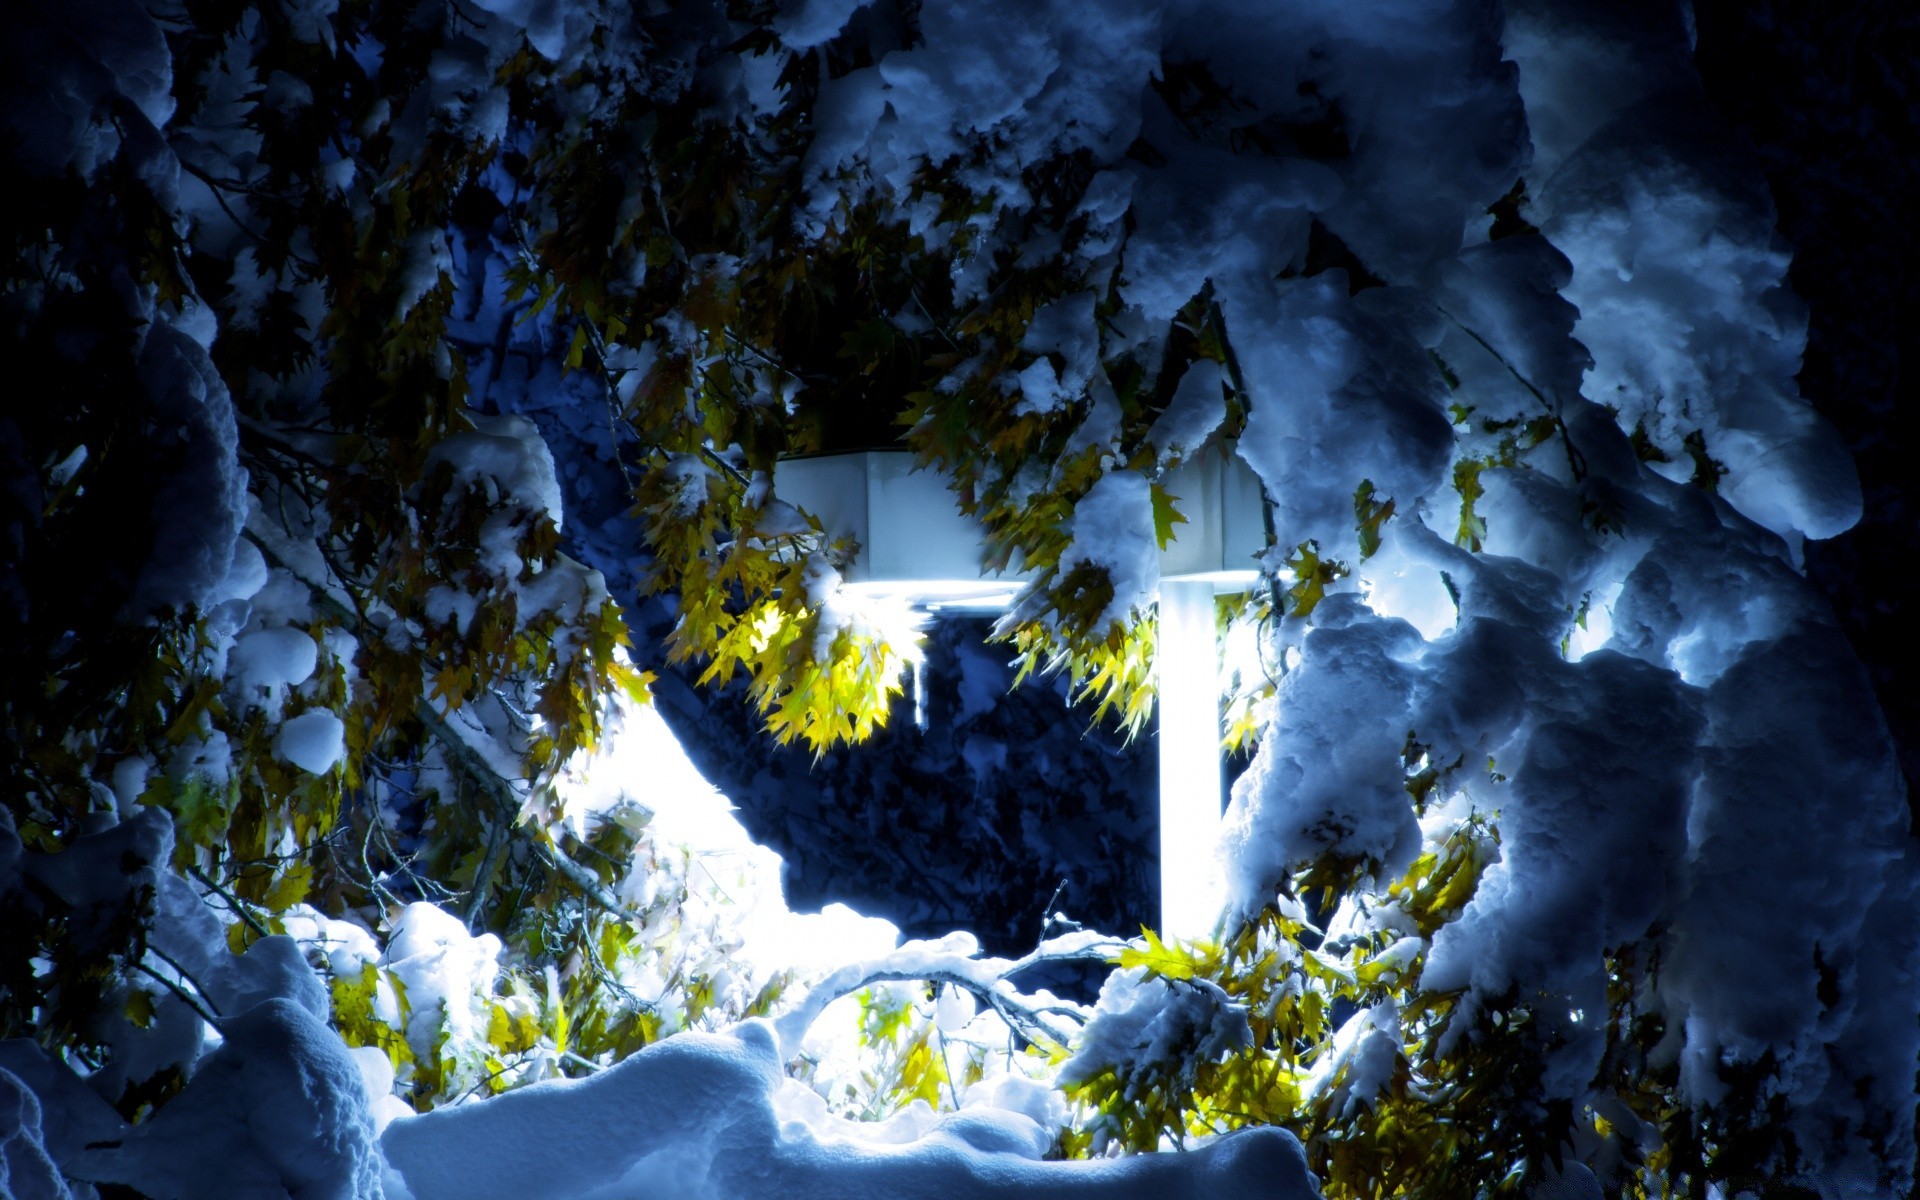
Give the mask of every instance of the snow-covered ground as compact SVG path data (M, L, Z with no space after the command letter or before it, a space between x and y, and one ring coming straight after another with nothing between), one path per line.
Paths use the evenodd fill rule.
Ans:
M52 857L23 851L8 822L0 825L0 896L30 880L76 903L117 891L121 867L135 863L158 890L162 915L149 944L167 966L170 990L149 1028L124 1027L115 1073L138 1075L138 1059L179 1055L192 1074L187 1087L148 1121L128 1126L101 1095L106 1078L86 1079L27 1039L0 1043L0 1194L12 1200L52 1200L118 1183L158 1200L277 1200L577 1200L677 1196L735 1200L883 1195L905 1197L1269 1198L1302 1200L1315 1194L1298 1141L1280 1129L1249 1130L1191 1151L1087 1162L1045 1161L1065 1116L1064 1102L1028 1057L1011 1053L1010 1016L1055 1001L1011 986L1021 964L982 957L970 935L901 944L893 926L835 905L816 915L791 912L780 895L778 858L752 843L652 710L636 707L567 788L571 819L594 823L638 810L648 813L652 848L682 854L697 882L680 918L725 952L741 975L794 971L805 985L777 1018L676 1035L578 1079L556 1079L414 1115L386 1052L349 1048L330 1025L329 982L353 978L374 963L392 985L381 1018L426 1054L458 1055L483 1042L502 947L425 901L404 907L381 932L302 908L288 915L289 934L261 939L239 958L226 951L228 909L164 867L173 839L164 815L145 809ZM957 1047L998 1047L951 1112L914 1104L884 1122L858 1121L831 1107L826 1098L867 1066L857 1041L856 991L870 979L948 979L998 1003L943 1000L934 1016ZM1112 940L1081 933L1051 942L1038 957L1111 952ZM807 1062L807 1083L790 1069Z

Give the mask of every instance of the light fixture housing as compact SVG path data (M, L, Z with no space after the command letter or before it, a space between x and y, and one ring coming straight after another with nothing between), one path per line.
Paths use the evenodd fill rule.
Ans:
M865 450L781 459L775 466L774 491L781 499L815 515L830 537L850 536L860 546L857 555L842 571L843 584L860 593L903 600L928 609L954 608L1003 609L1027 580L1021 573L989 574L981 566L986 550L984 530L976 520L961 511L944 474L920 467L906 450Z

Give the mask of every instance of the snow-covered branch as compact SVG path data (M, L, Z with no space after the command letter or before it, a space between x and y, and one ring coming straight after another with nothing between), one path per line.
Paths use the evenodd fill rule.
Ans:
M1113 961L1131 942L1084 929L1045 941L1019 960L979 956L977 939L966 933L954 933L936 941L911 941L882 957L845 965L815 984L800 1003L775 1021L783 1053L788 1059L797 1053L811 1024L831 1002L877 983L915 981L947 985L969 992L998 1015L1024 1039L1046 1047L1068 1048L1076 1032L1090 1017L1091 1009L1044 993L1024 993L1011 982L1016 975L1046 963Z

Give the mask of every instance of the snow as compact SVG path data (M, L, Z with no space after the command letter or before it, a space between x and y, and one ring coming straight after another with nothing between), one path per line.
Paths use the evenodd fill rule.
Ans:
M1016 411L1047 414L1069 404L1083 394L1098 367L1099 336L1094 320L1095 296L1088 291L1051 302L1036 311L1022 338L1021 349L1041 356L1017 375L1022 399ZM1054 357L1060 360L1057 371Z
M1219 364L1208 358L1192 363L1183 374L1172 398L1149 432L1148 437L1165 458L1183 459L1197 453L1227 417L1226 403L1222 390L1226 375Z
M282 724L275 742L275 753L284 760L312 774L323 774L333 769L345 755L344 725L335 713L322 709L311 709L289 718Z
M359 1068L326 1022L292 1001L277 998L264 1001L223 1023L224 1041L197 1068L186 1089L151 1119L128 1130L117 1142L85 1149L67 1168L71 1174L97 1182L126 1184L157 1200L190 1200L205 1195L208 1181L218 1179L221 1193L236 1200L381 1200L378 1161L368 1103Z
M328 917L309 905L294 905L281 918L288 935L300 943L303 950L316 955L324 963L326 972L337 977L358 977L363 964L379 960L381 951L371 931L353 921Z
M1302 644L1301 665L1286 675L1278 697L1276 716L1246 773L1236 782L1223 834L1232 879L1231 901L1242 906L1264 903L1289 865L1323 853L1375 862L1389 876L1409 864L1420 848L1420 831L1405 797L1399 751L1407 729L1406 710L1414 690L1415 670L1403 660L1416 654L1420 635L1404 621L1370 619L1354 597L1335 595L1321 602L1323 613Z
M554 0L475 0L478 8L502 18L509 26L521 29L534 49L551 61L560 61L566 49L564 30L565 7Z
M1062 1067L1060 1079L1064 1086L1085 1082L1107 1070L1126 1071L1138 1063L1184 1063L1189 1071L1202 1063L1213 1062L1253 1044L1245 1007L1229 1000L1219 986L1206 980L1149 979L1139 967L1114 971L1103 984L1094 1014L1075 1043L1073 1054Z
M444 463L450 465L457 481L479 484L511 498L525 510L548 517L558 529L563 525L562 499L551 451L531 420L519 415L489 416L475 413L467 415L476 428L454 433L436 443L429 456L429 466Z
M1102 568L1112 588L1111 598L1088 626L1096 630L1129 620L1130 614L1147 612L1152 607L1159 583L1159 550L1153 534L1154 524L1148 479L1136 471L1121 469L1106 472L1076 505L1072 525L1072 540L1059 559L1059 574L1064 577L1082 564Z
M246 510L246 473L238 464L237 435L231 399L204 346L168 323L158 321L148 330L140 358L140 377L153 408L148 418L158 433L148 450L163 481L152 496L154 543L128 607L136 612L206 605L227 577Z
M472 935L458 919L435 905L422 901L406 905L392 922L382 964L404 988L408 1017L403 1031L417 1059L431 1062L440 1054L443 1039L451 1051L470 1050L476 1037L475 999L490 995L500 967L501 941L493 934Z
M233 556L226 575L209 599L209 603L216 604L250 600L268 583L269 574L264 558L259 549L250 539L242 538L235 543Z
M124 0L101 0L76 6L60 18L41 8L22 12L16 26L18 53L10 65L5 110L21 163L37 175L56 179L70 166L87 179L121 148L113 131L103 129L92 119L95 111L122 96L128 103L128 142L148 150L163 150L151 136L172 115L171 62L162 30L138 5Z
M36 1096L20 1078L0 1067L0 1192L13 1200L68 1200L69 1190L44 1145L41 1129L41 1105Z
M827 42L839 34L853 14L868 4L871 0L785 0L772 25L783 43L794 50L808 50Z
M313 638L302 630L282 627L253 630L238 637L228 655L228 680L244 696L256 689L262 692L305 682L312 674L318 662L318 647Z
M1249 285L1245 292L1229 292L1223 303L1227 325L1235 337L1253 405L1237 451L1260 477L1273 501L1277 545L1287 547L1312 539L1334 558L1354 559L1353 492L1363 479L1372 482L1378 495L1409 499L1433 493L1441 483L1452 439L1443 410L1444 387L1416 333L1372 316L1346 294L1346 281L1334 270L1280 291Z
M321 1200L379 1200L367 1093L341 1039L328 1025L327 993L291 937L264 937L240 957L228 952L225 926L190 884L162 867L173 853L170 823L160 810L141 809L126 820L78 841L58 855L27 854L22 866L48 892L73 907L72 921L110 920L131 884L155 906L155 920L149 938L153 965L219 1021L211 1036L199 1015L164 990L145 1028L122 1019L94 1031L112 1049L111 1064L82 1079L70 1067L24 1039L0 1043L0 1079L22 1082L37 1098L45 1148L69 1179L127 1184L158 1200L188 1200L205 1194L206 1180L220 1178L224 1195L263 1200L290 1195ZM126 1126L103 1099L169 1065L191 1073L187 1089L140 1125ZM18 1180L8 1180L17 1195L31 1194ZM25 1109L13 1108L25 1128Z
M1084 1163L1037 1162L1036 1122L1009 1109L981 1108L948 1116L912 1140L889 1144L863 1139L843 1120L815 1110L812 1122L794 1117L804 1106L775 1107L782 1076L776 1035L765 1023L748 1022L725 1034L689 1033L658 1043L587 1079L538 1083L486 1102L398 1120L383 1134L382 1149L415 1200L559 1200L680 1195L701 1200L813 1200L858 1195L942 1198L1075 1196L1302 1200L1314 1194L1298 1142L1278 1129L1249 1130L1193 1151Z
M1780 534L1832 537L1859 520L1861 499L1850 456L1834 431L1817 418L1794 384L1805 340L1806 310L1784 288L1789 254L1774 231L1774 215L1757 170L1731 158L1710 123L1676 120L1671 104L1658 96L1624 112L1589 141L1541 190L1542 229L1577 265L1565 294L1581 311L1574 333L1594 354L1588 393L1620 409L1623 426L1643 423L1684 474L1689 468L1678 444L1695 429L1703 431L1707 451L1729 469L1720 491L1749 517Z

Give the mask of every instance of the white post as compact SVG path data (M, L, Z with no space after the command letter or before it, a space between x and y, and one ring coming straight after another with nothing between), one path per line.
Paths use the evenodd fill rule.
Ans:
M1213 582L1206 580L1164 580L1160 583L1157 656L1160 818L1161 936L1195 938L1211 934L1224 900L1222 869L1215 857L1222 811L1222 777Z

